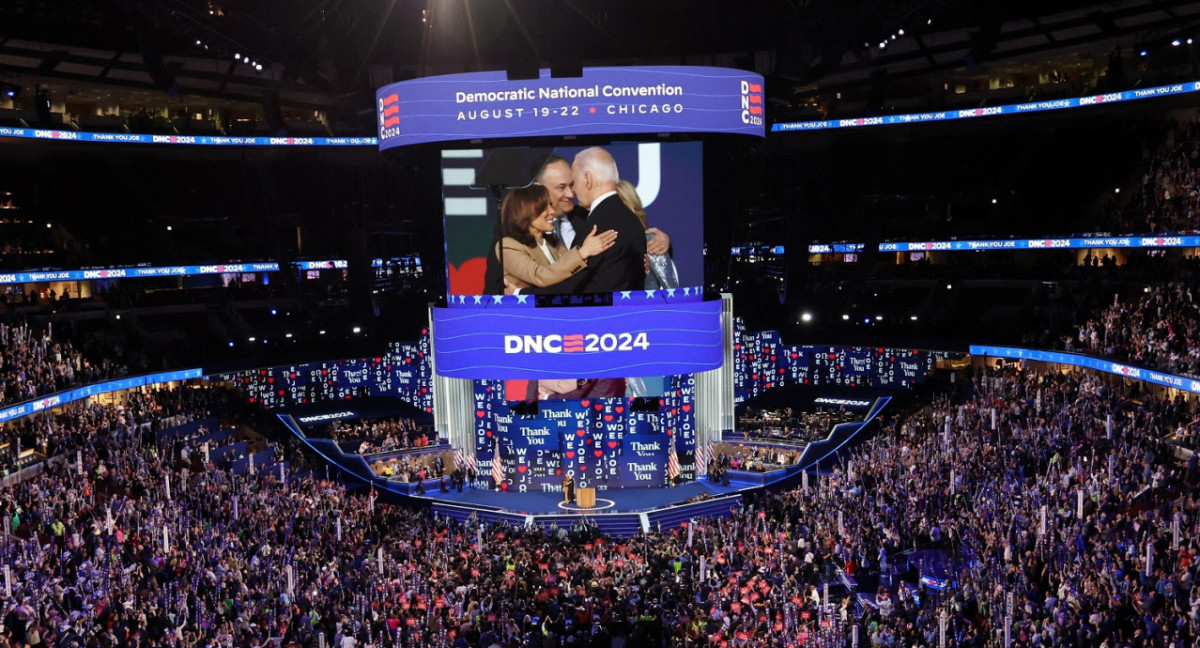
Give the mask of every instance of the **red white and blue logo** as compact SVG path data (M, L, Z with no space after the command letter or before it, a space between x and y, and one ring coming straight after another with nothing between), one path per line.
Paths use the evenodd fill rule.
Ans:
M764 101L762 84L741 80L741 119L744 124L763 125L763 105Z
M394 136L400 134L400 115L399 98L397 92L380 97L378 109L379 113L380 135L380 139Z

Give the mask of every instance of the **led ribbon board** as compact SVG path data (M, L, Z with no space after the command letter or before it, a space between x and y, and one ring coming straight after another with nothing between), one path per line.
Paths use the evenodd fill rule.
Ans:
M540 70L538 79L510 81L504 71L443 75L393 83L376 91L376 111L380 150L406 145L471 139L650 133L724 133L765 137L763 76L736 69L684 66L586 67L580 77L553 78L549 70Z
M625 306L603 309L580 307L476 310L433 308L434 362L437 374L454 378L482 379L617 378L691 373L719 368L722 364L721 302L717 301L663 305Z
M374 146L379 143L375 137L254 137L140 134L136 133L117 133L14 127L0 127L0 137L27 139L118 144L195 145L206 146L306 147L319 146Z

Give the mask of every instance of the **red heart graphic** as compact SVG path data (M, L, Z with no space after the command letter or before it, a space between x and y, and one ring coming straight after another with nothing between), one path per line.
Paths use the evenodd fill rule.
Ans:
M601 404L596 404L594 408L595 410L599 411L603 409L603 405Z
M485 436L489 438L492 437L492 433L491 431L487 431Z
M448 263L449 293L464 295L478 295L484 293L486 260L484 257L475 257L465 261L457 267Z
M590 400L581 400L581 405L586 408L590 406L591 403Z
M614 419L612 415L606 415L603 417L605 422L610 422Z
M581 471L586 471L588 467L581 465L579 467L580 472Z
M601 450L595 450L593 454L597 457L599 457L603 456L603 451Z
M624 407L622 406L617 406L614 410L618 413L623 413L624 409Z
M792 358L794 359L798 358L798 354L793 352L791 355Z
M691 408L691 405L684 405L683 404L682 409L685 413L690 412Z
M568 459L574 458L576 454L575 451L567 451L565 454Z
M576 433L578 437L582 437L584 436L586 432L583 430L577 430Z
M556 469L555 474L557 475L555 476L563 474L561 469Z
M784 374L786 370L784 368L780 368L778 371L780 374Z
M485 412L477 409L476 414L477 418L481 419L485 416Z
M615 449L620 444L616 441L609 441L607 446L611 449Z
M667 433L668 436L673 435L673 429L669 429L668 428Z
M527 470L527 466L521 465L517 467L518 472L521 473L525 473Z

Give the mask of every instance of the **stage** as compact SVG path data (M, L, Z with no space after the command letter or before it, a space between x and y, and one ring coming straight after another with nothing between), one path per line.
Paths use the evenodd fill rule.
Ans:
M792 465L768 471L727 470L730 482L727 486L704 477L675 486L614 487L596 492L597 506L588 509L564 504L558 484L509 484L508 491L493 491L489 474L481 475L474 488L467 487L440 492L441 477L428 477L421 484L424 492L418 494L417 483L383 477L372 470L372 462L384 457L439 453L448 458L454 448L443 442L433 446L365 456L347 453L331 439L308 435L324 433L323 421L338 418L362 417L362 413L394 416L385 403L371 403L371 409L356 401L337 404L345 409L316 409L302 413L318 423L307 428L290 413L280 413L277 418L299 439L343 475L370 488L386 501L428 506L433 513L462 521L474 519L517 526L564 527L585 523L598 526L603 532L624 538L649 529L668 528L692 520L726 516L742 506L744 496L756 490L796 487L801 483L801 471L820 471L820 464L853 440L891 399L884 397L871 401L863 420L838 425L823 438L805 445ZM607 447L620 449L621 443L613 440ZM453 458L446 459L445 464L451 471ZM630 454L636 454L641 449L631 445Z
M482 489L430 493L424 496L409 496L427 502L434 513L463 521L474 518L491 523L505 523L517 526L566 527L580 523L594 524L604 532L619 537L627 537L650 529L667 528L695 519L727 516L742 505L743 494L763 485L742 481L731 481L729 486L709 482L705 479L672 487L652 488L631 488L597 491L596 508L584 509L563 503L561 492L508 493Z
M728 487L705 480L689 482L672 487L652 488L629 488L597 491L597 506L591 510L563 504L562 492L509 493L477 488L473 490L464 487L462 494L452 489L449 493L434 492L427 493L426 498L432 501L475 507L484 507L524 515L594 515L618 513L636 513L681 504L690 499L702 497L718 497L739 493L743 490L759 486L751 483L731 481Z

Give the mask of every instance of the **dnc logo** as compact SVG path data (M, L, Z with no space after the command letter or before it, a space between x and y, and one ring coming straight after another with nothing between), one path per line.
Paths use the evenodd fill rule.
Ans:
M395 136L400 134L399 124L400 124L398 97L398 93L392 93L380 98L378 104L378 109L380 129L380 138L382 139Z
M741 115L742 123L757 126L763 125L763 91L762 84L756 84L741 80Z

